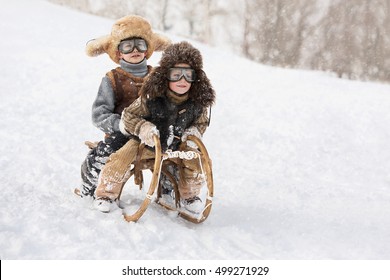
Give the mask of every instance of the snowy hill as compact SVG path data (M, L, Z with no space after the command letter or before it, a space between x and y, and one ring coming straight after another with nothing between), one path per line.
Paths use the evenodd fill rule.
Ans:
M1 76L0 129L1 149L0 160L1 204L0 225L0 259L302 259L390 259L390 253L390 85L358 82L337 79L323 73L272 68L253 63L231 54L194 43L203 53L205 69L217 93L217 103L213 110L211 125L204 139L213 160L215 191L213 209L207 221L200 225L191 224L152 204L139 222L130 224L124 221L119 210L109 214L103 214L90 208L70 191L79 184L80 165L86 154L85 140L100 140L103 134L91 124L90 109L102 77L115 66L106 55L91 59L84 54L86 40L110 33L113 21L80 13L42 1L1 1L0 32L3 39L0 45ZM160 56L156 53L149 63L155 66Z

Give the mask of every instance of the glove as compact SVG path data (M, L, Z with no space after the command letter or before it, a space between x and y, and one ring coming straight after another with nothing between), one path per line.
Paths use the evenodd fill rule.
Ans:
M187 145L189 147L196 149L198 148L196 144L192 141L188 141L187 140L188 136L191 135L195 136L200 139L202 138L202 136L198 129L194 126L192 126L185 130L181 138L182 142L183 142L187 141Z
M153 136L155 135L159 136L159 132L154 124L153 124L149 122L145 122L145 123L141 125L140 130L138 137L140 138L141 142L141 143L145 143L147 145L151 147L154 147L155 143L154 144Z

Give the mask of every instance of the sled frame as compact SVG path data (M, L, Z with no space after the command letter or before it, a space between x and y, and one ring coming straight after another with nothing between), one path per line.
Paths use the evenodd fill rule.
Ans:
M168 161L165 163L170 164L169 157L168 153L162 153L161 149L161 145L159 137L155 135L153 139L155 144L155 158L151 160L145 160L137 161L134 167L130 172L130 177L134 176L136 183L144 170L149 170L152 172L152 176L148 190L143 201L138 209L132 214L128 214L124 213L124 219L128 222L135 222L140 219L147 209L151 201L156 190L160 188L159 183L160 176L162 171L175 186L176 198L178 194L177 188L178 184L169 172L164 172L163 162ZM199 149L199 153L197 154L200 158L201 167L206 180L207 190L207 195L204 208L199 214L193 215L185 211L181 210L180 206L176 208L159 202L160 190L158 190L158 194L156 200L157 203L168 210L178 211L178 215L186 220L196 224L201 223L207 219L211 211L214 192L213 178L211 160L207 150L202 141L197 137L190 135L187 140L195 143ZM140 144L140 153L142 154L144 144ZM136 157L141 157L140 154Z

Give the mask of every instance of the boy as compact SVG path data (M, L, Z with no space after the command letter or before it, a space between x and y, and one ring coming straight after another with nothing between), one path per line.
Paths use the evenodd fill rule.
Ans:
M110 157L104 169L100 174L98 186L95 192L97 209L103 212L108 212L112 209L112 205L117 199L123 186L128 178L128 171L131 164L135 159L140 141L153 148L153 135L159 135L163 151L168 149L177 150L181 142L186 140L189 135L202 136L208 125L208 108L214 103L215 93L206 75L202 70L203 64L200 52L186 41L169 46L164 52L160 61L160 66L154 69L145 82L141 90L141 96L131 105L124 110L121 118L120 127L123 134L127 135L132 138L116 153ZM187 161L183 160L184 172L184 184L180 184L179 189L182 204L188 211L197 212L201 203L198 196L205 179L200 173L199 161L191 160ZM153 157L153 152L148 150L145 157Z
M147 65L147 59L152 55L154 51L162 51L170 42L167 38L152 32L150 24L140 16L131 15L122 18L115 22L112 28L111 34L92 40L87 43L86 50L87 55L92 56L96 56L106 52L112 60L121 66L110 71L103 78L96 98L92 107L92 123L105 133L105 139L91 149L81 167L82 186L79 194L83 197L90 197L92 198L97 185L98 176L109 155L113 153L123 146L128 141L128 137L124 135L120 132L119 125L120 117L123 109L129 105L138 98L138 92L146 76L151 72L152 67Z

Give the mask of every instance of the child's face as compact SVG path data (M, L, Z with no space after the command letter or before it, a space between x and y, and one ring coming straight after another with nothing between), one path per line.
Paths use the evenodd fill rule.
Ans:
M128 62L133 64L137 64L143 61L146 55L146 52L143 53L138 51L137 48L133 48L135 49L130 53L124 54L119 51L119 56L122 60L123 59Z
M186 81L184 77L184 76L178 81L169 81L169 89L178 94L184 94L189 91L190 87L191 87L191 83ZM189 68L190 66L189 64L183 63L178 63L180 64L175 64L174 68L175 67L184 67Z

